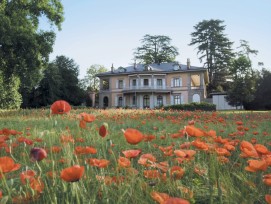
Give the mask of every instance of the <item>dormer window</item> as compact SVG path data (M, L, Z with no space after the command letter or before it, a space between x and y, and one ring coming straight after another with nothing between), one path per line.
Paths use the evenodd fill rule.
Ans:
M173 65L173 70L180 70L180 65L177 63Z
M126 72L126 69L122 67L119 67L118 70L120 72Z

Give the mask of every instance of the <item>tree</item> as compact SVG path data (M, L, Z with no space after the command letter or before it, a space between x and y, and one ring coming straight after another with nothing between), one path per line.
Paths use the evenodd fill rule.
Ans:
M230 69L230 72L233 77L233 81L230 84L229 90L227 92L227 96L226 98L230 105L237 106L242 106L247 103L251 102L254 98L255 88L256 83L255 78L256 80L255 73L251 67L251 61L245 56L243 55L234 60Z
M159 35L155 35L153 36L146 34L141 41L143 45L140 47L136 48L136 50L134 53L135 60L136 59L140 60L141 63L150 64L154 63L159 64L165 62L172 62L174 61L176 56L179 54L176 47L170 45L171 39L167 36Z
M14 109L19 108L22 100L21 96L18 91L19 85L20 85L20 81L18 77L12 76L6 81L4 81L4 79L3 75L0 70L0 109Z
M254 101L253 99L252 103L248 104L248 108L251 109L259 109L263 110L268 109L266 110L271 110L271 72L264 68L261 71L260 76L258 77L255 96Z
M87 74L84 79L84 86L86 90L91 91L97 93L98 93L100 85L100 81L98 77L96 75L100 73L106 72L107 70L103 65L93 64L95 65L91 65L87 70Z
M223 90L226 83L226 76L228 76L228 68L230 65L231 60L234 56L234 54L231 47L233 43L229 41L229 40L224 33L226 25L223 25L224 21L220 20L216 20L210 19L212 20L204 20L200 22L194 27L196 31L191 33L192 39L189 45L191 46L196 45L198 50L197 54L199 55L199 60L204 62L204 66L208 69L209 80L210 82L208 86L208 94L212 91L216 91L218 87L221 87Z
M52 104L56 100L60 99L68 101L71 105L81 105L84 101L84 97L85 93L80 87L78 76L79 74L79 69L78 65L74 61L74 60L64 56L57 56L55 60L49 64L48 68L44 72L44 78L40 82L38 87L32 91L32 95L33 99L31 101L31 106L37 107L44 106Z
M0 68L2 72L4 80L7 81L11 76L19 77L21 83L19 90L23 98L23 107L28 106L28 95L31 91L39 82L43 76L41 76L49 60L49 55L52 51L52 49L55 39L55 33L52 31L43 31L39 29L39 18L43 17L48 19L51 25L56 25L60 30L63 19L63 7L60 0L44 0L40 1L32 0L27 1L7 0L2 0L0 4L0 17L1 21L0 28Z

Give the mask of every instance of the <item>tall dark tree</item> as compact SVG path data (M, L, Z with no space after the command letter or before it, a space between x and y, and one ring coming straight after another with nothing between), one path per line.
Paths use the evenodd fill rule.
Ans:
M172 39L167 36L159 35L155 35L153 36L146 34L141 41L142 42L142 46L137 48L135 52L134 53L134 58L142 63L149 64L155 63L159 64L165 62L172 62L174 61L176 56L179 54L176 47L170 45Z
M59 30L63 19L63 7L60 0L44 0L40 1L34 0L23 1L13 0L2 0L0 3L0 17L1 21L0 26L0 68L3 74L3 78L4 82L8 82L12 76L19 77L21 85L19 90L23 97L23 107L26 107L28 103L28 95L32 89L34 87L38 84L42 77L42 73L49 59L49 55L52 51L52 47L55 40L55 33L52 31L43 31L39 29L39 18L43 17L49 20L52 25L56 25Z
M260 76L257 82L255 97L252 103L248 104L249 107L247 108L252 109L271 110L271 72L267 69L263 68L261 71Z
M251 67L251 62L246 56L242 55L236 59L234 59L232 65L230 69L230 73L232 76L232 80L233 80L230 84L229 90L227 92L227 96L226 98L230 105L237 106L242 106L247 103L250 103L254 98L255 89L256 81L255 73Z
M72 105L80 105L84 102L85 98L85 94L84 90L80 88L79 79L78 80L79 70L79 66L75 63L73 59L70 59L64 56L57 56L55 60L49 64L48 68L44 71L44 78L40 82L38 87L32 91L32 95L31 106L37 107L50 105L56 100L62 99L68 101Z
M212 20L204 20L200 22L194 26L195 32L191 32L192 39L189 45L191 46L196 45L198 50L197 55L198 53L200 61L204 63L204 65L208 70L209 78L210 82L208 86L208 92L216 91L219 87L223 89L226 83L226 77L228 74L228 69L230 65L231 60L234 56L234 54L231 47L233 43L230 41L224 33L226 25L223 25L224 21L220 20L216 20L210 19Z

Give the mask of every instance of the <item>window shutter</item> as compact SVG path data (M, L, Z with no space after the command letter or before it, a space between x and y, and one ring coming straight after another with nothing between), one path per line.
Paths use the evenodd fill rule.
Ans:
M184 104L184 99L183 95L180 95L181 100L180 98L181 101L181 104Z
M123 83L123 90L126 86L126 82L125 84L126 80L124 78Z
M154 79L154 88L156 88L157 84L157 79Z
M179 78L180 82L180 86L183 86L182 82L182 78Z
M175 96L171 95L170 100L170 105L174 105L174 97Z
M118 84L119 80L116 80L116 89L120 88L118 86Z
M144 81L145 80L141 79L141 82L140 86L143 87L144 85Z
M118 98L119 97L115 96L115 107L119 106L118 105Z
M173 87L173 81L174 79L172 77L171 82L171 87Z
M165 87L165 79L162 79L162 85L164 89Z

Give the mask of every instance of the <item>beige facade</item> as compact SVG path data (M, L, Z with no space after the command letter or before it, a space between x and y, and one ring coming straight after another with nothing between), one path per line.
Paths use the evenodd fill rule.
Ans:
M100 79L99 103L99 107L102 108L108 107L109 108L123 107L138 108L152 108L176 104L181 104L193 102L202 102L206 97L206 85L208 82L208 78L207 69L200 67L191 67L178 65L178 70L174 66L177 64L168 63L158 65L149 65L149 67L143 66L143 65L135 67L120 68L115 71L112 67L111 72L102 73L97 75Z

